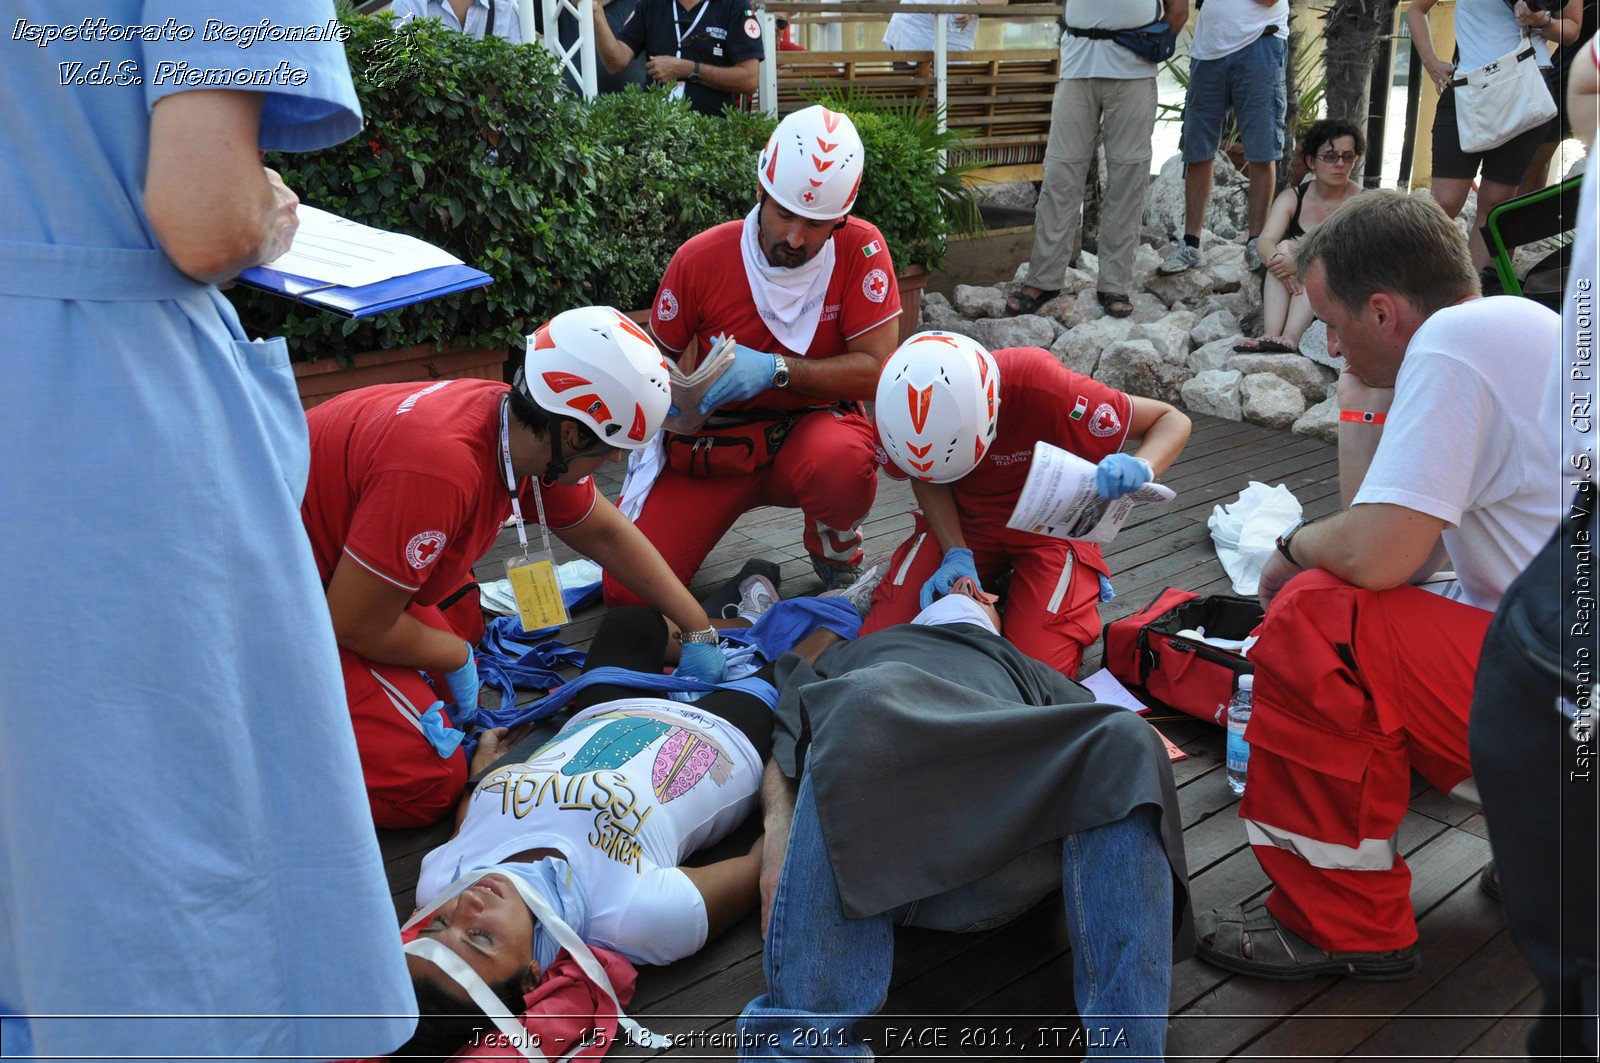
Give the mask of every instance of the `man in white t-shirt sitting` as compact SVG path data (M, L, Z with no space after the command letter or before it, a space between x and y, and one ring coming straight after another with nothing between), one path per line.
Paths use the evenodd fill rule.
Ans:
M1027 280L1006 306L1009 314L1030 313L1058 293L1074 252L1087 175L1094 160L1097 137L1103 140L1108 168L1099 230L1097 295L1103 308L1114 317L1126 317L1134 311L1129 297L1135 286L1134 259L1149 188L1152 137L1157 110L1156 65L1108 36L1164 19L1174 35L1187 23L1189 0L1065 0L1060 76L1053 100L1050 131Z
M1275 886L1264 904L1211 912L1199 918L1200 956L1221 967L1267 978L1298 979L1333 973L1375 979L1407 978L1421 964L1407 868L1398 852L1397 829L1407 809L1413 767L1441 791L1477 803L1467 748L1467 722L1479 653L1492 612L1509 583L1533 558L1558 523L1562 502L1553 437L1539 419L1541 393L1561 335L1559 316L1527 299L1482 297L1464 238L1432 199L1376 190L1357 198L1307 236L1298 268L1312 307L1328 327L1330 351L1344 354L1348 368L1340 383L1341 480L1354 490L1352 504L1335 516L1286 529L1260 579L1267 617L1251 657L1255 670L1248 781L1240 812L1255 854ZM1407 585L1439 570L1447 553L1459 583L1450 596Z
M1246 266L1253 271L1262 267L1256 246L1276 190L1276 162L1283 155L1285 126L1288 0L1211 0L1199 20L1189 51L1191 62L1183 114L1181 152L1185 168L1185 230L1179 245L1157 270L1168 276L1201 266L1200 237L1213 185L1213 168L1227 114L1232 109L1243 144L1249 181Z

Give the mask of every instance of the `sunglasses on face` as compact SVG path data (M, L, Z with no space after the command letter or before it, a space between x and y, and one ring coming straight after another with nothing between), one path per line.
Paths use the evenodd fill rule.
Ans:
M1331 164L1341 162L1352 164L1360 157L1356 152L1348 151L1344 152L1323 152L1316 157L1324 163Z

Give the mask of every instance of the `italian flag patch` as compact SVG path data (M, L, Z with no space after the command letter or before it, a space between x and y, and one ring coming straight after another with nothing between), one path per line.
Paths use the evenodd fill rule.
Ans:
M1078 396L1074 406L1069 415L1072 420L1082 420L1088 409L1088 403L1086 398L1082 396Z
M881 245L879 241L874 240L862 246L861 250L864 257L869 258L875 255L881 251Z

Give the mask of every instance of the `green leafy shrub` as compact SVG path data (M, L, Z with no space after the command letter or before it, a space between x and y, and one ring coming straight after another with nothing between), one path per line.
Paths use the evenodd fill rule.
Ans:
M230 293L250 333L286 336L298 359L435 342L450 346L512 347L538 323L572 306L598 303L627 308L648 306L671 255L689 236L747 213L757 198L756 157L774 127L771 118L753 114L698 115L660 89L622 92L586 104L569 93L552 58L539 46L514 46L497 37L479 41L426 19L399 26L387 16L346 16L346 49L367 123L359 137L323 151L266 158L306 203L379 228L411 234L443 247L496 278L493 285L355 322L237 286ZM941 264L948 235L977 227L976 205L960 179L965 167L945 165L943 152L961 143L915 106L824 94L818 100L852 115L864 141L869 162L855 212L879 226L898 266Z

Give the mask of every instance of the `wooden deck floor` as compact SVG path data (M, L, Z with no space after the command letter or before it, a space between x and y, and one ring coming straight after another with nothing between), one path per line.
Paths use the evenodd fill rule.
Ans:
M1195 959L1180 963L1172 975L1170 1060L1341 1058L1434 1060L1518 1058L1537 998L1535 983L1510 942L1499 907L1478 889L1476 875L1490 857L1483 819L1418 780L1399 841L1413 874L1412 896L1421 929L1424 960L1420 974L1406 982L1378 983L1326 978L1296 983L1273 983L1232 976ZM1050 897L1017 922L986 934L962 935L900 930L892 988L885 1012L870 1024L884 1057L1078 1058L1070 949L1058 895ZM1214 504L1231 499L1251 480L1287 484L1314 517L1338 506L1335 450L1328 443L1201 416L1186 453L1163 480L1179 493L1174 503L1128 525L1106 551L1119 597L1101 609L1107 622L1136 610L1169 585L1212 593L1228 591L1205 524ZM642 968L631 1012L662 1033L707 1035L699 1043L661 1053L675 1059L731 1058L732 1017L763 988L760 938L753 915L696 955L666 968ZM1225 786L1220 728L1183 718L1157 724L1189 757L1174 766L1196 910L1239 904L1266 891L1267 880L1247 848L1235 798ZM779 561L786 593L810 593L815 586L794 512L763 508L746 515L719 545L693 583L699 593L729 578L749 556ZM441 829L379 833L398 912L409 913L420 857L449 833ZM911 526L909 488L885 479L865 531L869 558L892 552ZM603 611L596 606L581 613L562 635L571 644L586 645ZM747 848L757 829L749 824L707 857ZM495 579L508 535L478 570ZM656 1054L619 1044L607 1058L626 1059ZM1100 667L1098 646L1086 659L1084 675Z

